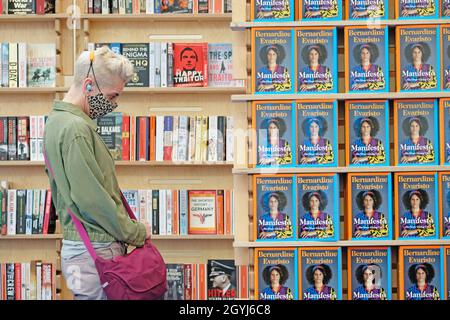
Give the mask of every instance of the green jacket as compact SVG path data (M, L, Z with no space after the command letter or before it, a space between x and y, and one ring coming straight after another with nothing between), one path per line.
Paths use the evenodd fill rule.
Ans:
M64 239L69 240L82 241L66 209L68 206L84 225L92 242L105 242L120 241L135 246L142 246L145 240L146 232L144 225L130 219L121 200L120 191L115 172L115 163L107 147L96 130L97 126L95 122L79 108L72 104L61 101L55 101L52 111L49 115L45 127L44 144L48 160L53 170L55 178L52 177L47 167L46 171L50 181L53 201L61 223Z

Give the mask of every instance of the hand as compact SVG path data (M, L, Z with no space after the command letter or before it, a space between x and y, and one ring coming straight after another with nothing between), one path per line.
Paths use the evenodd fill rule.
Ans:
M150 224L146 221L142 219L140 222L144 225L146 232L146 237L145 239L147 240L151 238L151 235L152 233Z

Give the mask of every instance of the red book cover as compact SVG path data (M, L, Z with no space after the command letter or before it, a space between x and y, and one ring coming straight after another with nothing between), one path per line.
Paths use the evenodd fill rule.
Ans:
M21 267L21 263L15 263L14 266L14 282L15 286L14 291L15 295L14 299L17 300L21 300L22 298L21 294L22 290L22 282Z
M173 219L172 226L172 234L174 235L178 235L179 233L179 216L178 197L178 190L173 190L173 208L172 215Z
M36 14L45 14L45 0L36 0ZM1 8L1 3L0 6Z
M122 124L122 160L127 161L131 160L130 159L130 116L128 115L123 115Z
M232 230L232 225L231 206L231 192L230 190L226 190L225 193L225 234L227 235L231 235L232 233L231 228Z
M239 290L239 298L242 299L249 299L248 292L248 266L244 266L238 266L239 270L239 274L240 282L239 280L240 285Z
M146 144L148 132L147 123L147 117L139 117L139 151L138 160L146 161L147 160L147 148Z
M199 271L198 272L198 285L199 283L198 289L199 295L198 300L207 300L206 297L207 297L206 292L207 292L206 277L206 264L199 264L198 267Z
M173 43L174 53L174 87L205 87L208 83L208 74L207 70L208 60L208 43Z
M6 296L6 286L7 288L6 281L6 275L7 271L6 267L6 263L0 263L1 273L1 279L0 277L2 291L0 293L0 299L4 301L7 297ZM0 6L1 8L1 4Z
M217 234L222 235L224 234L224 191L222 190L217 190Z
M48 234L48 230L50 218L50 212L52 200L51 195L51 191L49 188L46 193L46 198L44 215L43 228L43 234Z
M150 119L150 142L149 144L150 148L149 152L151 161L155 161L155 151L156 133L156 118L155 116L151 116Z
M3 13L3 5L1 0L0 2L0 15L4 14Z
M184 299L187 300L193 300L192 295L192 264L184 264Z
M133 115L130 119L130 160L133 161L137 158L135 156L136 154L136 117L134 116Z

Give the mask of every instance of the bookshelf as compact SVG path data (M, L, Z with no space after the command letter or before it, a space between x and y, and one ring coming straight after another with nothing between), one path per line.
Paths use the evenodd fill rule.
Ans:
M116 21L123 22L127 21L156 22L191 22L195 21L202 22L215 22L220 21L231 22L232 15L228 13L223 14L111 14L107 15L97 14L81 14L80 17L82 19L86 19L90 21Z

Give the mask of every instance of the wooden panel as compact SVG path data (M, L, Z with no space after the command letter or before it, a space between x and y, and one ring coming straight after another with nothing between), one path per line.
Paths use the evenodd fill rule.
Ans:
M0 263L11 262L29 262L32 260L41 260L47 262L56 263L57 257L57 249L56 245L59 240L47 241L25 240L19 241L0 241Z
M34 32L30 32L30 24L21 22L17 22L13 21L7 23L3 23L4 21L0 24L0 42L17 42L40 43L55 43L55 36L54 23L53 21L33 22L32 27Z

